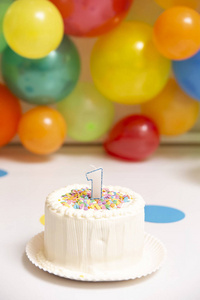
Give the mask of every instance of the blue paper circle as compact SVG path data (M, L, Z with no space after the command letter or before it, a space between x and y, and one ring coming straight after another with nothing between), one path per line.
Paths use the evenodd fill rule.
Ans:
M145 220L146 222L157 223L170 223L177 222L185 218L185 214L181 211L177 209L170 207L154 205L146 205L145 208Z
M0 169L0 177L1 177L5 176L9 173L5 171Z

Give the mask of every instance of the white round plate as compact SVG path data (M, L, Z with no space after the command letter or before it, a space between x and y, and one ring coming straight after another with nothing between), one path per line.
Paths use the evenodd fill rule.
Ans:
M44 232L41 232L30 240L26 247L26 253L30 261L36 266L43 270L58 276L70 279L84 281L118 281L134 279L149 275L158 270L163 264L165 260L166 256L166 250L164 246L158 239L154 237L149 234L145 234L144 249L143 256L141 260L136 264L135 264L125 271L116 270L115 272L110 272L95 274L91 274L83 273L66 269L56 265L46 259L43 253L44 237Z

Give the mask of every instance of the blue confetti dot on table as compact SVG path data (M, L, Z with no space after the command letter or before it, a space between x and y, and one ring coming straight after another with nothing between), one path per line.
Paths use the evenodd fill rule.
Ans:
M0 177L1 177L5 176L9 173L4 170L1 170L0 168Z
M171 207L154 205L146 205L145 208L145 220L146 222L157 223L170 223L177 222L185 218L185 214L181 211L177 209Z

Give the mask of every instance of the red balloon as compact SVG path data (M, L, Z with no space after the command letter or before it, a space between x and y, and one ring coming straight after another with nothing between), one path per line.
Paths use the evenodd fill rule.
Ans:
M59 10L63 18L65 27L65 33L69 35L84 37L83 36L91 37L98 36L105 33L110 30L117 26L125 17L133 1L134 0L50 0Z
M107 152L112 155L119 158L131 161L140 161L145 159L149 156L156 150L159 145L160 135L159 137L159 132L155 124L148 118L144 116L140 115L131 115L121 120L114 126L104 144L104 147Z
M5 85L0 84L0 147L5 145L8 144L15 135L17 132L18 126L21 116L22 112L21 111L21 106L19 101L8 89Z

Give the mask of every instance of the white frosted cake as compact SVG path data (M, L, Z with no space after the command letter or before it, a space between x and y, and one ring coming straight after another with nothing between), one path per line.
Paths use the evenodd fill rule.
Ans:
M92 274L102 273L123 270L138 262L141 258L143 253L144 239L144 200L140 195L126 188L115 186L103 187L102 199L91 199L91 190L85 185L71 185L53 192L47 197L45 207L44 254L47 260L60 267L66 268L69 270Z

